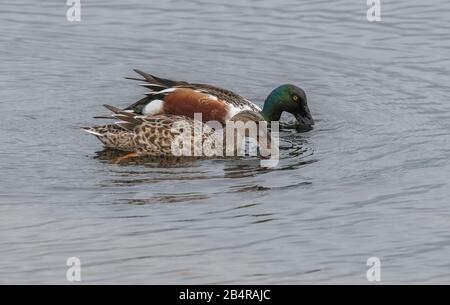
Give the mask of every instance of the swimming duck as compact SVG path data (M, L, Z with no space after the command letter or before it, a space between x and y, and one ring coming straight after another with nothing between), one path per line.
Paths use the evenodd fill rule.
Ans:
M208 156L217 156L217 149L214 144L219 140L221 144L226 138L226 130L219 124L220 129L223 133L221 134L215 129L204 123L185 116L170 114L140 115L122 110L113 106L103 105L115 114L111 115L119 121L113 124L91 127L82 127L85 131L96 136L106 147L130 153L120 158L114 163L119 163L126 159L143 156L160 157L182 156L182 151L177 153L173 149L173 142L181 140L188 141L189 156L196 156L194 151L201 152L201 157ZM248 110L244 110L233 116L229 121L241 122L245 123L249 121L258 122L264 120L259 113ZM270 141L266 133L260 134L259 141L264 141L264 145L260 145L260 149L266 149L266 155L270 148ZM234 154L241 147L237 144L234 148ZM226 148L224 144L220 149L225 150ZM200 141L194 135L200 135Z
M142 115L158 115L165 114L180 115L192 117L194 113L202 113L202 120L205 122L213 120L218 121L223 124L239 112L245 110L254 111L260 113L264 119L269 122L274 121L279 121L280 117L283 112L287 112L293 114L301 126L306 127L311 127L314 123L311 113L308 107L306 94L302 89L293 85L289 84L282 85L272 91L266 99L262 109L258 106L245 98L231 91L211 85L204 84L190 83L183 81L175 81L154 76L139 70L133 70L144 78L127 78L140 81L142 85L150 90L145 97L124 109L126 111Z

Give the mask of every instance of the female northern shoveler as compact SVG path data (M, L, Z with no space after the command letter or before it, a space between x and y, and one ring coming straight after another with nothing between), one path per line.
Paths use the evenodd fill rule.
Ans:
M129 154L118 159L117 164L125 159L143 156L161 157L182 156L217 156L218 151L215 145L219 140L221 152L229 148L222 144L226 137L226 129L222 129L220 123L218 126L221 133L210 126L204 123L185 116L169 114L158 114L150 116L138 115L120 109L109 105L104 106L114 113L112 117L120 120L114 124L92 127L88 127L82 128L87 132L94 135L108 148L129 152ZM233 116L229 121L241 122L245 123L249 121L257 122L265 120L257 112L245 110ZM180 140L180 136L182 141L188 141L188 153L184 154L180 153L176 154L173 149L173 143ZM265 149L265 155L270 149L270 140L265 132L259 136L260 145L260 149ZM233 149L235 155L240 146L237 144ZM196 155L195 151L201 152L201 155ZM194 137L198 134L198 138Z
M302 126L309 127L314 124L312 116L308 107L306 94L302 89L290 84L283 85L272 91L265 101L263 109L246 99L228 90L213 86L204 84L197 84L180 81L174 81L157 77L138 70L133 70L143 77L143 79L131 78L130 79L142 81L142 85L150 90L144 98L125 108L124 110L138 114L145 115L154 115L167 114L188 116L192 118L194 113L202 113L203 122L214 120L223 124L239 112L245 110L249 110L259 112L266 121L279 121L281 114L285 111L294 115L298 121Z

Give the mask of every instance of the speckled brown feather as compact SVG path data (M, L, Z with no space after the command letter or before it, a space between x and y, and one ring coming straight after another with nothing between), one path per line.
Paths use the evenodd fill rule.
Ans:
M134 151L135 146L133 142L133 133L120 127L120 126L112 124L107 124L109 125L82 128L90 133L95 135L102 142L106 148L110 148L125 151Z
M86 131L97 136L97 137L106 147L131 152L135 152L140 156L168 156L173 155L172 148L172 144L176 137L182 135L178 131L180 126L184 127L186 131L191 133L191 139L192 155L194 155L194 149L202 148L205 141L212 141L215 135L214 130L205 124L183 116L171 115L159 115L148 117L138 116L134 116L120 111L116 116L125 120L114 124L84 128ZM194 142L194 133L200 135L201 142Z
M202 157L207 156L221 155L223 147L220 147L221 151L220 153L214 145L225 139L225 135L223 135L204 123L185 116L167 114L163 115L148 116L136 115L129 112L123 111L116 107L105 105L105 107L112 111L115 118L119 120L116 124L83 128L89 133L93 134L108 148L136 153L137 156L194 156ZM238 121L259 121L264 120L259 113L250 111L242 111L234 116L231 120ZM185 148L180 145L180 141L185 143L190 141L190 148ZM178 153L174 153L173 147L183 149L183 154Z

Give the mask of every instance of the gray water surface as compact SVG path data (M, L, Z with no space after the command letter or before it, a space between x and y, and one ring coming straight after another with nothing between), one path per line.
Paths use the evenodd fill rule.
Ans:
M450 283L450 76L450 1L382 1L382 22L367 22L365 0L326 1L269 0L257 1L161 1L82 0L81 22L67 22L65 1L42 1L20 0L0 3L0 165L0 283L66 283L67 257L78 257L82 262L82 283L240 284L366 283L367 258L375 256L381 259L382 283ZM257 159L192 161L173 164L111 164L96 138L83 133L79 127L99 123L91 117L105 113L102 103L124 106L141 98L145 90L123 77L134 76L131 68L138 68L162 77L215 84L236 91L260 105L271 90L282 83L293 83L305 89L316 124L313 131L299 132L291 128L283 129L280 167L273 169L261 168ZM293 118L285 115L284 120L292 122Z

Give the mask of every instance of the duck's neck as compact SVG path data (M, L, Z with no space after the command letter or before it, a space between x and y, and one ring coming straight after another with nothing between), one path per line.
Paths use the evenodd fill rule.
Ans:
M279 121L280 117L281 117L282 111L279 106L277 102L274 100L272 96L269 96L266 100L264 104L263 110L261 111L261 115L263 116L265 120L269 122L274 121Z

